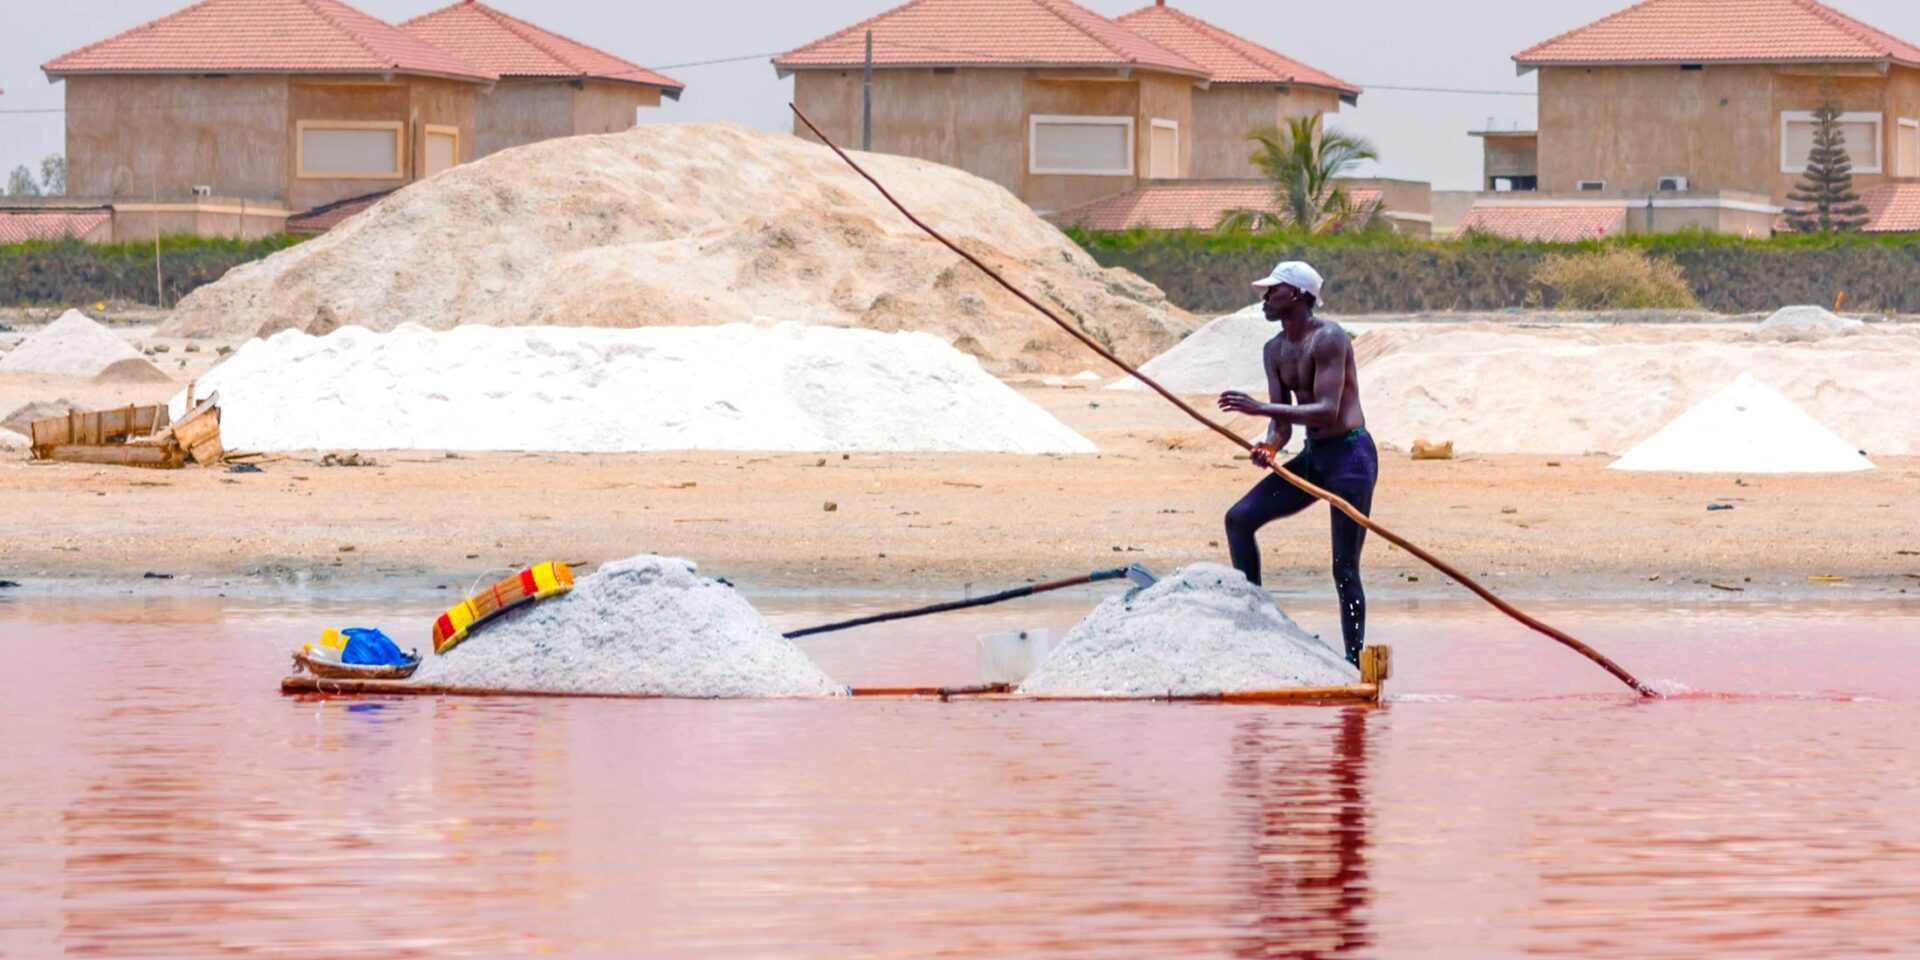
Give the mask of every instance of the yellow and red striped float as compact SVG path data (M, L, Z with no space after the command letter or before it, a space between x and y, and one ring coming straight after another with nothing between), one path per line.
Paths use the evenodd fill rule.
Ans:
M440 616L434 624L433 639L435 654L444 654L466 638L472 630L497 615L520 604L544 599L569 592L575 583L569 566L562 562L547 562L528 568L467 599Z

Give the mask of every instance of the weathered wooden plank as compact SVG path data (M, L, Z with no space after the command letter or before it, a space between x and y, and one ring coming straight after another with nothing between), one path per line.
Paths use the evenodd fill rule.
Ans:
M174 445L91 445L67 444L49 448L43 456L46 460L165 469L175 469L183 466L185 461L184 452Z

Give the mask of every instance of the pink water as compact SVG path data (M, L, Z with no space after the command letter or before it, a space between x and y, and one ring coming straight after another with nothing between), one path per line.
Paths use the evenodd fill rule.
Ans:
M326 625L374 623L420 643L428 606L190 599L0 601L0 656L6 664L0 754L0 956L421 957L516 955L809 958L970 956L1163 957L1816 957L1920 954L1920 608L1913 605L1550 605L1542 611L1645 675L1694 691L1664 702L1637 703L1584 663L1466 604L1375 605L1374 638L1397 646L1394 700L1380 708L886 702L302 701L275 692L288 650ZM844 683L970 681L972 636L990 628L1071 624L1098 595L807 641L820 663ZM784 598L760 604L787 627L885 607L886 602ZM1308 626L1331 626L1331 609L1296 610Z

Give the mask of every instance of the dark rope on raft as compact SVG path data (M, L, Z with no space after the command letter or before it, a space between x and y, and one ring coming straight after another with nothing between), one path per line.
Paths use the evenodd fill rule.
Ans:
M1085 334L909 211L884 186L819 129L794 103L789 107L809 130L872 186L911 223L982 271L991 279L1113 365L1126 372L1191 417L1244 450L1252 451L1253 444L1205 415ZM1325 502L1365 528L1415 556L1463 586L1511 618L1583 655L1644 697L1659 697L1659 693L1599 652L1570 635L1521 611L1457 569L1368 518L1340 497L1301 478L1276 462L1268 468L1296 487Z

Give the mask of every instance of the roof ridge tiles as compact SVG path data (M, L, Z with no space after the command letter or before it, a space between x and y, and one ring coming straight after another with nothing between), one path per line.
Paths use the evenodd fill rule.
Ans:
M173 12L126 29L58 56L42 65L43 70L57 62L87 53L119 40L147 31L157 29L163 24L183 17L195 10L220 0L198 0L187 6Z
M513 34L566 67L579 71L584 75L587 71L584 66L574 62L559 51L552 48L539 37L521 28L531 25L476 0L463 0L464 5L472 7L482 15L491 19Z
M479 64L486 65L505 76L535 76L614 80L661 88L669 97L676 97L686 86L681 82L609 52L548 29L477 0L459 0L402 22L400 29L432 43L441 41L450 52L463 50ZM482 29L501 43L519 44L514 53L542 64L537 73L522 63L523 69L478 54L442 31L458 32Z
M1123 60L1138 59L1124 49L1111 42L1104 34L1104 30L1094 29L1097 25L1080 22L1070 14L1085 14L1099 19L1102 25L1122 30L1141 40L1145 40L1111 20L1076 5L1069 0L1030 0L1035 4ZM1172 51L1165 52L1181 60L1187 59Z
M41 65L50 79L89 74L151 74L255 72L282 73L402 73L483 82L496 80L498 75L339 0L199 0L180 9L60 55Z
M383 54L374 48L357 32L327 11L318 4L331 2L331 0L293 0L309 9L324 21L332 26L376 60L384 63L391 67L397 65L395 58Z
M1157 4L1124 15L1116 20L1124 27L1131 18L1157 15L1167 15L1223 47L1234 56L1256 71L1277 73L1275 59L1286 66L1287 82L1311 86L1322 86L1342 92L1349 92L1357 96L1363 89L1309 64L1255 42L1169 4ZM1218 79L1218 71L1214 82L1231 83L1235 81Z
M943 59L928 58L927 64L976 62L989 66L1046 65L1056 62L1041 54L1025 59L994 50L991 40L982 48L971 49L881 36L877 28L890 22L913 21L915 12L922 13L918 22L903 31L910 37L927 22L956 15L952 7L964 5L964 0L911 0L773 57L776 67L802 69L829 66L848 61L843 51L831 54L821 52L846 44L864 31L876 31L876 38L891 48L932 51L953 56ZM1210 78L1210 71L1200 64L1096 12L1068 0L1018 0L1029 13L1049 18L1079 42L1101 51L1095 58L1059 60L1063 65L1077 62L1127 65ZM880 65L892 66L913 65L894 61Z
M1724 6L1705 5L1699 0L1641 0L1631 6L1532 45L1512 57L1521 66L1553 64L1716 61L1721 62L1837 62L1889 60L1920 66L1920 48L1817 0L1724 0ZM1759 28L1764 37L1770 27L1775 48L1753 37L1701 39L1698 29L1687 31L1691 35L1676 43L1670 34L1674 23L1697 28L1696 19L1718 14ZM1716 52L1704 49L1717 41L1724 41ZM1639 53L1620 52L1638 45ZM1653 22L1618 23L1643 18Z
M1528 47L1513 57L1517 61L1523 61L1530 54L1580 33L1629 15L1645 7L1661 2L1663 0L1640 0L1630 6L1585 24L1575 27Z
M1920 54L1920 49L1888 33L1847 15L1816 0L1792 0L1809 13L1827 22L1865 44L1884 46L1888 56L1895 56L1902 47L1910 54Z

